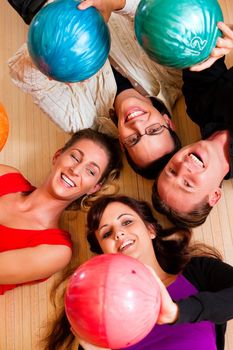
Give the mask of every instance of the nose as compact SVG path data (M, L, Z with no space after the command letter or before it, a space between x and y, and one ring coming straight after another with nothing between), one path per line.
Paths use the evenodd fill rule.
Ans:
M77 176L81 175L83 168L82 170L82 165L80 164L75 164L77 165L73 165L70 169L71 173L76 176Z
M192 169L189 163L190 162L188 162L184 161L186 162L181 162L179 169L179 171L180 175L184 175L188 173L192 173Z
M145 126L143 121L141 120L137 120L134 125L135 131L137 131L140 135L141 136L145 135Z
M129 123L130 127L140 134L144 134L145 130L145 125L144 127L145 121L140 119L141 118L134 118L136 119L132 119Z
M117 231L115 234L115 240L118 240L116 241L123 239L125 234L124 233L123 231Z
M192 169L189 162L185 160L180 160L180 161L176 163L175 170L175 171L179 176L186 175L188 173L192 173Z

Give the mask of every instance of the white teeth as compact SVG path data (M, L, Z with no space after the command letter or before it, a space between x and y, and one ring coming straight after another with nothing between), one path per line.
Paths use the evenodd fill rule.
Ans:
M200 167L204 168L204 165L202 161L192 153L189 155L189 156L195 164L199 166Z
M136 111L135 111L131 113L128 115L127 116L127 121L128 121L136 117L143 115L145 112L140 110Z
M62 178L66 183L68 185L71 187L75 187L75 183L69 179L66 175L62 174L61 176Z
M123 242L119 248L120 251L122 251L126 246L131 245L135 242L132 240L128 240L124 242Z

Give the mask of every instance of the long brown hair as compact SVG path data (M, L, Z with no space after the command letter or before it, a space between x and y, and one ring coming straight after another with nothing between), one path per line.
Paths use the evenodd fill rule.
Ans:
M110 203L117 202L124 204L128 206L137 213L146 225L152 225L156 233L156 237L152 241L156 257L160 265L165 272L172 274L176 274L182 271L185 266L193 256L198 256L206 254L219 258L220 254L213 248L211 248L201 243L191 244L190 243L192 237L192 233L190 229L177 226L164 229L158 222L153 213L151 208L147 202L137 200L127 196L119 195L117 196L108 196L99 198L96 202L90 209L87 216L87 239L89 243L91 251L98 254L102 254L103 253L96 237L95 233L99 226L100 221L104 211Z
M53 285L50 295L50 300L54 308L55 316L50 320L46 334L44 338L41 343L41 348L48 350L62 350L60 349L72 350L75 341L75 337L71 330L71 326L67 318L65 310L64 302L66 287L70 278L73 274L77 268L77 266L70 265L64 270L61 276Z

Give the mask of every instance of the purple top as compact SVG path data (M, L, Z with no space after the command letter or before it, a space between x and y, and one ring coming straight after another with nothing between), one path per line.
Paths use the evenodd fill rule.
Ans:
M217 350L216 341L215 326L212 322L206 321L195 323L189 323L173 325L156 325L152 330L145 338L135 345L125 348L127 350L188 350ZM179 275L178 277L167 289L171 297L174 301L181 299L197 294L198 290L182 275Z

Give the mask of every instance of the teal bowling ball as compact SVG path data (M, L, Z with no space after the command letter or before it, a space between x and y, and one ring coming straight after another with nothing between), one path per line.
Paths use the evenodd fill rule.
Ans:
M63 82L78 82L89 78L98 72L105 62L108 56L110 48L110 35L108 27L100 13L93 7L81 11L77 7L80 1L74 0L57 0L42 8L34 18L30 25L28 33L28 50L33 62L42 73L55 80Z
M217 38L221 35L221 31L217 27L217 23L223 20L222 12L217 0L141 0L138 6L135 16L135 31L136 37L139 43L151 59L158 63L170 67L179 68L186 68L202 62L208 58L212 50L216 46Z

